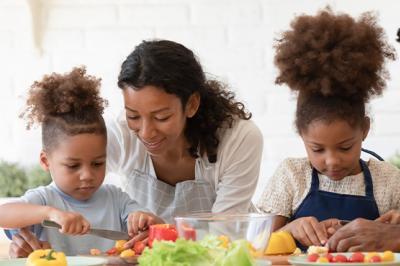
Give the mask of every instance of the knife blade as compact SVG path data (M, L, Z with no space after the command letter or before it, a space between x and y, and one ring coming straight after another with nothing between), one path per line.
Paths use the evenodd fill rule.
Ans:
M102 229L95 229L93 228L88 230L87 234L89 234L113 240L128 240L131 238L130 237L127 233L123 232L110 230ZM47 227L51 227L61 229L61 225L52 221L47 220L43 220L41 224L42 226Z

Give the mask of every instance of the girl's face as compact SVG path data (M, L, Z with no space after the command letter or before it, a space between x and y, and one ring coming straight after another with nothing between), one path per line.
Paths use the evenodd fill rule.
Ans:
M43 168L50 171L53 180L59 189L70 196L81 201L89 199L97 190L102 184L105 176L106 156L106 136L99 134L84 133L73 136L68 136L59 141L56 147L49 153L42 151L40 157L40 161Z
M369 128L369 121L366 117L365 130L359 126L353 127L346 121L339 119L329 123L320 120L312 122L301 135L310 161L313 167L322 174L327 176L333 180L340 180L347 176L359 173L361 169L359 162L362 142L368 134Z
M165 156L167 152L176 151L177 149L188 148L186 138L184 132L187 118L194 116L196 114L200 100L197 94L193 94L189 99L185 107L183 108L180 100L176 95L167 93L163 90L154 86L146 86L137 90L127 87L123 91L127 122L130 129L133 130L138 137L152 156Z

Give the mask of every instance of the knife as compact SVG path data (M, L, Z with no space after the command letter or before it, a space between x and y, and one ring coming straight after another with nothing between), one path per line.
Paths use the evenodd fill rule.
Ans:
M100 229L88 229L90 230L86 233L93 235L113 240L129 240L131 239L129 235L127 233L123 232L110 230ZM42 226L47 227L51 227L61 229L61 225L52 221L47 220L43 220L41 224Z

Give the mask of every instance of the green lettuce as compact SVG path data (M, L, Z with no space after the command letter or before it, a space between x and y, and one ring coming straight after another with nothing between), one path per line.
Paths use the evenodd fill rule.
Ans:
M220 247L221 241L215 236L210 235L198 242L194 242L190 240L179 239L175 242L167 241L154 241L152 249L146 248L143 253L138 259L139 265L146 266L230 266L255 266L256 264L249 251L248 241L244 240L238 240L231 243L227 249L222 248Z

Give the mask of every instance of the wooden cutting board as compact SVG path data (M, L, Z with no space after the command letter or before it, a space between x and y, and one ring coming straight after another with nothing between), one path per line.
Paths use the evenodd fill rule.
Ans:
M122 258L119 256L114 256L100 255L96 256L90 255L82 255L85 256L96 257L105 259L106 261L107 259L107 264L105 265L110 266L114 265L119 266L119 265L128 266L137 265L137 260L139 256L135 256L130 258Z
M290 265L290 263L288 261L289 255L275 255L273 256L264 256L261 258L271 261L272 265Z

